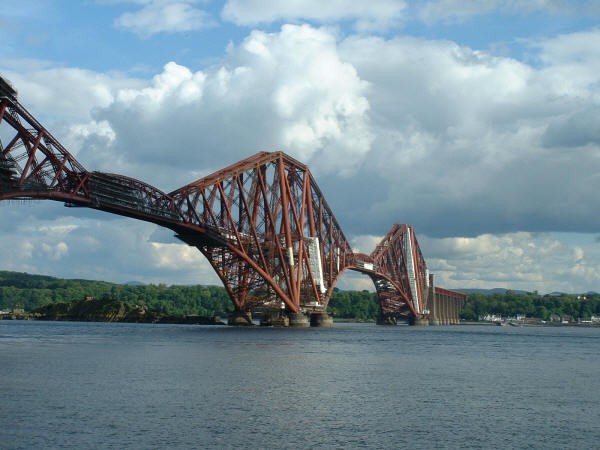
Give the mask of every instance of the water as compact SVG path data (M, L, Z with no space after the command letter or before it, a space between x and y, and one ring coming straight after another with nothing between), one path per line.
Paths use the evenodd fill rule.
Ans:
M338 324L332 329L241 329L214 326L0 321L0 449L90 448L142 449L161 448L541 448L600 449L600 328L549 328L466 326L444 327L380 327L368 324Z

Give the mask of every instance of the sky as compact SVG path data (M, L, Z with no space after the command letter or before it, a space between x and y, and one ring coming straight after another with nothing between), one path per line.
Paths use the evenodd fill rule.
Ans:
M452 289L501 287L546 293L600 291L600 2L556 0L368 0L294 0L275 2L268 0L3 0L0 4L0 72L18 89L20 102L89 170L107 171L137 178L168 192L259 151L283 151L308 165L351 245L368 254L395 222L413 224L424 257L437 285ZM148 223L81 208L68 209L56 202L0 202L0 270L112 281L175 284L219 284L219 280L199 251L176 241L171 232ZM345 275L338 286L344 289L373 289L369 277Z

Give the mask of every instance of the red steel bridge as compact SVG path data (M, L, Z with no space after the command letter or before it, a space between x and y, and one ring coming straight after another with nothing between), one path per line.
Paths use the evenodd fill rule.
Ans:
M87 170L17 101L17 93L8 82L0 77L0 199L44 199L64 202L66 206L88 207L157 224L172 230L179 239L201 251L217 273L232 300L235 310L233 322L249 322L253 312L301 324L308 323L307 314L318 320L327 317L326 310L337 281L345 270L359 271L369 276L375 285L380 307L379 323L457 323L459 311L465 300L464 294L434 287L413 229L410 225L395 224L370 254L355 253L306 165L281 152L261 152L169 193L164 192L144 182L121 175Z

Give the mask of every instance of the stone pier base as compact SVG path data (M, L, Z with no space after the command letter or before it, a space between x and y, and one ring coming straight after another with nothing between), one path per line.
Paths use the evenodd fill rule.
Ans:
M305 327L309 327L310 325L309 319L307 315L299 312L300 313L291 313L289 316L289 326L292 327L299 327L297 328Z
M384 317L380 315L379 315L377 319L377 325L397 325L397 321L395 317Z
M289 325L289 318L286 316L271 316L262 319L260 324L262 325L260 326L282 327L288 327Z
M252 316L250 312L234 311L229 317L228 321L228 325L233 326L253 326L252 320Z
M333 318L326 313L312 313L310 317L310 327L323 327L328 328L333 327Z

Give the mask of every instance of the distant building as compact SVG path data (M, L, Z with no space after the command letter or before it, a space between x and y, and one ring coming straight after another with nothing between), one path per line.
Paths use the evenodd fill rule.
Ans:
M480 316L479 317L479 321L492 322L502 322L502 317L494 314L486 314L488 315Z

